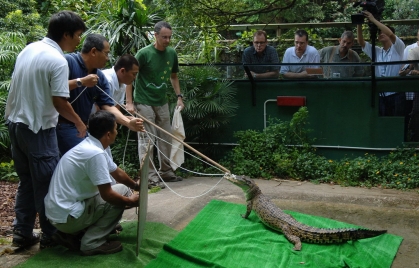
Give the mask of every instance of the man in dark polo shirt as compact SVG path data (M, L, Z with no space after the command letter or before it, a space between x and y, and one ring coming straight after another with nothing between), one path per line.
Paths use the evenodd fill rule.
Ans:
M74 110L87 125L88 118L91 112L92 105L96 103L100 109L106 110L112 113L116 116L117 123L124 125L134 131L143 131L143 124L142 119L136 118L130 119L123 115L115 106L113 100L109 97L110 93L109 83L100 69L104 67L109 59L110 47L109 43L103 35L95 34L91 34L86 37L83 45L81 53L71 53L65 55L69 68L69 79L70 97L68 100L71 104ZM57 136L60 153L63 155L70 149L82 141L85 137L79 134L73 123L60 116L58 121L57 132Z

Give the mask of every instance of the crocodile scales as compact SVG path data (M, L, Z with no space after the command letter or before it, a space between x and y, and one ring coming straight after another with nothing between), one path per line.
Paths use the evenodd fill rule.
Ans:
M227 174L225 178L236 185L242 188L246 195L247 207L246 213L242 217L247 219L251 212L253 210L262 222L267 226L275 230L282 232L288 240L294 244L294 250L301 250L301 242L316 243L320 244L343 243L349 241L374 237L386 233L386 230L375 230L352 228L343 228L329 229L312 227L299 222L290 215L284 212L270 201L270 199L263 195L260 189L253 180L245 177L237 178L233 175Z

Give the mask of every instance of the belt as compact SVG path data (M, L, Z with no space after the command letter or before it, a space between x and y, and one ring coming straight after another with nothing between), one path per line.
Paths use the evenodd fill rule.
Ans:
M61 124L68 124L75 125L74 123L70 121L65 118L60 116L58 119L58 123ZM87 122L83 121L83 123L87 125Z

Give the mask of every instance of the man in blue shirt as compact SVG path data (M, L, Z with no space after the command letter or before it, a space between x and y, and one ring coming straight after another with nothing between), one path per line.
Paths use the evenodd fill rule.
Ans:
M114 105L114 103L110 96L110 91L109 84L104 74L99 68L105 67L106 63L109 59L110 47L106 38L98 34L91 34L86 37L83 45L81 53L71 53L65 55L69 68L69 79L70 97L68 100L71 104L74 110L80 117L82 121L86 124L90 114L93 103L96 103L100 109L109 111L115 115L118 123L128 127L134 131L143 131L142 119L136 118L130 119L123 115ZM57 136L60 153L63 155L70 149L86 138L79 134L73 123L60 116L58 120L57 132Z
M242 58L242 64L279 64L279 58L276 50L274 47L267 45L268 42L266 32L261 30L259 30L254 33L253 38L253 46L249 47L245 49ZM279 72L279 66L271 66L268 65L264 66L255 66L249 67L251 73L254 79L269 78L278 78Z

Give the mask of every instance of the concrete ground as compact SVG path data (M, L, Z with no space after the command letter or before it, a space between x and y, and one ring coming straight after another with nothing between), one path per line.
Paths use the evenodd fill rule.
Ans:
M366 228L379 230L384 229L389 233L401 236L404 238L393 264L393 268L419 267L419 191L404 191L373 188L369 189L322 184L318 185L307 182L276 180L256 180L259 186L264 194L270 198L280 208L333 219L362 226ZM208 202L214 199L245 204L244 194L240 188L225 180L218 178L189 178L179 182L174 182L166 184L170 187L154 193L150 193L148 197L148 206L147 221L160 222L176 230L182 230ZM38 249L35 245L31 250L12 254L6 254L0 257L0 268L12 267L36 253ZM123 216L123 220L137 220L136 209L128 209Z

